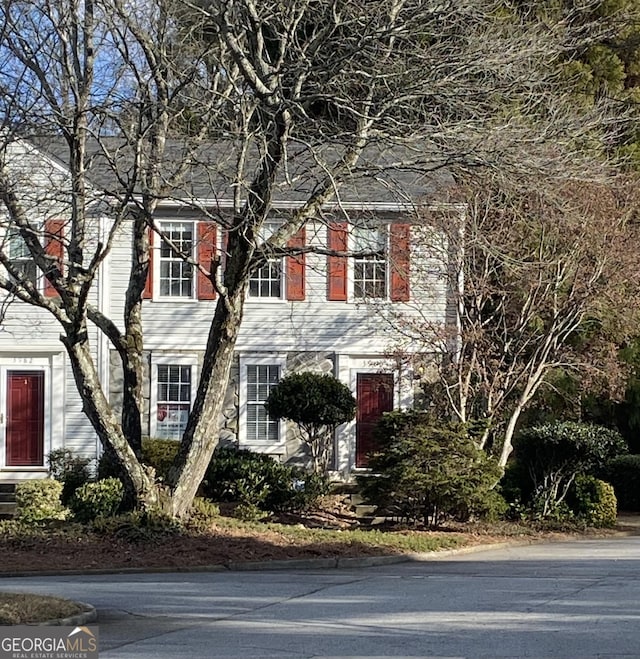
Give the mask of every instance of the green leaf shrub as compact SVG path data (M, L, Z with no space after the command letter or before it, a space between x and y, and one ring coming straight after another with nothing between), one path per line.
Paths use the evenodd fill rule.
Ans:
M76 520L82 523L88 523L101 516L106 517L115 515L120 507L124 494L124 489L121 481L116 478L108 478L85 484L77 489L70 501L70 507Z
M169 471L180 447L180 441L167 439L144 438L142 441L142 463L155 468L156 478L164 482L168 481ZM118 468L114 461L108 453L103 452L98 463L98 470L97 475L100 480L112 477L119 477Z
M587 526L602 527L611 527L616 524L617 516L617 502L613 486L606 482L589 475L578 475L575 480L568 498L568 504L578 520L583 521Z
M526 505L541 518L558 517L557 508L564 502L575 479L580 474L587 474L603 468L606 463L616 456L626 452L627 448L622 436L616 431L605 427L592 424L568 421L550 423L525 429L516 440L515 445L516 460L523 466L529 477L531 494Z
M217 502L235 502L257 506L263 511L279 512L303 509L314 504L318 497L327 493L328 485L325 476L307 474L299 468L277 462L268 455L245 450L239 450L228 447L219 447L214 453L202 485L203 496Z
M99 516L93 520L92 527L95 532L106 536L124 540L128 542L141 544L156 543L163 541L182 532L183 528L179 521L160 511L151 510L133 511L108 517Z
M63 487L61 497L62 504L66 506L77 488L86 483L91 479L90 465L92 460L74 455L73 452L67 449L57 449L48 454L49 470L50 474L54 479L63 483Z
M302 372L288 375L272 388L264 407L272 418L289 420L297 424L301 431L301 436L310 453L316 473L326 473L331 453L335 429L340 425L354 418L356 410L356 401L349 388L331 375L311 372Z
M62 520L67 518L69 511L62 506L61 499L63 484L56 480L48 479L25 481L17 484L15 490L17 509L16 520L23 522L38 522L48 520Z
M608 462L602 473L605 480L612 484L618 503L619 509L627 511L640 511L640 455L635 454L617 456Z
M473 514L479 514L492 505L487 499L489 493L500 477L501 471L496 462L477 447L463 424L439 422L427 413L408 411L385 414L376 429L380 450L370 457L369 464L372 474L358 478L365 499L390 514L412 523L421 522L432 529L448 518L466 519Z
M186 524L189 531L200 532L207 532L218 519L220 515L220 510L218 505L202 497L196 497L193 501L189 512L189 516Z

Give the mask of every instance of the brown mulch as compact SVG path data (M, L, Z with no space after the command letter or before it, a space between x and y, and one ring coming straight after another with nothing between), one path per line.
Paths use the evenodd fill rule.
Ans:
M0 540L0 573L33 571L111 569L148 567L179 568L216 565L237 562L329 557L350 557L366 555L383 555L392 553L391 549L361 544L348 544L333 542L304 544L274 531L266 530L250 534L243 530L213 527L208 534L167 536L157 543L130 543L125 540L88 533L84 537L70 539L61 535L32 541L20 545Z
M75 533L55 533L21 539L0 538L0 574L30 572L57 571L113 570L131 568L151 568L180 569L218 565L240 562L335 557L380 556L394 553L394 549L361 542L313 541L303 534L286 535L266 526L246 528L214 524L204 533L167 535L153 542L135 543L121 537L105 536L83 529ZM543 529L531 530L512 524L451 524L440 531L462 537L466 545L490 544L507 541L529 542L567 539L582 535L597 536L610 535L612 531L596 531L592 529L585 532ZM335 498L326 500L323 508L301 515L282 515L272 521L308 528L326 528L338 531L358 527L358 521L352 511ZM384 530L399 530L397 526L389 523ZM409 533L431 533L413 529ZM222 510L227 514L233 510Z

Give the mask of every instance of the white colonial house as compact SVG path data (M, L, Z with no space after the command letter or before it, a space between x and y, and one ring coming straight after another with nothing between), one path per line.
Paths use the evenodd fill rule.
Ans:
M366 466L366 456L372 447L372 429L383 412L413 405L416 379L411 361L396 356L407 351L397 327L403 318L416 318L435 327L454 323L455 312L449 277L449 248L445 239L422 222L420 208L434 205L434 185L417 175L402 173L402 195L392 194L389 184L363 171L363 178L340 193L339 199L294 237L291 244L338 251L366 251L366 256L348 258L310 252L296 256L274 257L252 277L232 373L225 397L225 410L217 429L222 443L271 454L279 460L301 460L301 448L293 426L269 418L263 406L271 387L286 374L299 371L331 373L350 388L357 399L357 417L337 431L333 467L342 478ZM0 482L43 476L47 470L47 454L54 449L67 448L79 455L96 458L102 449L86 416L60 338L60 327L48 312L13 300L5 305L0 331ZM152 272L147 282L143 307L145 361L147 368L143 429L152 438L181 438L197 386L204 347L217 296L209 280L172 252L156 233L152 237ZM40 149L20 141L12 146L10 164L32 182L29 204L45 230L48 253L62 256L63 244L50 238L67 231L67 219L37 191L66 186L67 171L53 148ZM225 254L225 231L193 210L195 205L178 199L161 203L156 219L162 231L197 261L208 264L214 254ZM102 263L91 300L102 313L120 323L131 262L131 233L127 227L116 235L109 257ZM91 340L104 389L116 406L123 388L119 362L105 336L92 326ZM234 198L229 190L201 191L197 204L223 214L231 210ZM105 239L111 218L100 198L102 181L96 169L94 241ZM34 267L20 241L6 229L3 243L13 262L26 269ZM273 201L273 230L282 217L302 202L291 192ZM33 271L34 283L48 295L47 280ZM450 213L458 208L439 204Z

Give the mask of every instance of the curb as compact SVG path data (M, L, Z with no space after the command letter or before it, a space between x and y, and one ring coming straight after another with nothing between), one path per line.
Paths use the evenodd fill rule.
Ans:
M230 561L225 563L197 566L132 567L34 571L17 571L0 573L0 581L4 578L19 578L61 576L96 576L105 575L189 573L261 571L316 569L350 569L372 567L410 562L421 562L434 561L453 556L471 554L489 550L521 546L542 542L564 542L569 538L545 538L544 540L528 539L516 539L497 543L481 544L421 553L417 552L402 554L350 557L286 559L258 561ZM640 528L623 528L614 530L608 537L627 537L640 535ZM587 540L591 538L578 536L574 540ZM81 623L67 622L46 624L83 624Z
M127 568L43 571L21 571L0 573L0 578L22 578L50 576L95 576L106 575L187 573L262 571L316 569L348 569L363 568L411 562L424 562L459 555L469 554L488 550L530 544L526 541L514 541L470 546L423 553L417 552L401 554L354 557L343 557L269 560L265 561L233 561L221 564L181 567L137 567Z
M33 626L80 626L97 620L97 611L92 605L82 602L75 602L83 607L84 611L73 616L39 623L33 623Z

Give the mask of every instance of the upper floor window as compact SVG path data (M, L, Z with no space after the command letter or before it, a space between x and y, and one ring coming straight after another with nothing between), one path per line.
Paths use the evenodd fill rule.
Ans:
M8 231L7 242L8 242L7 251L9 259L14 270L25 280L36 283L37 273L36 265L19 231L14 229Z
M253 297L278 299L282 298L283 288L283 261L282 257L270 257L265 264L252 274L249 284L249 296ZM261 231L258 236L260 242L266 241L277 229L279 225L273 222L269 222L264 224Z
M409 224L392 222L387 224L370 225L362 224L349 226L346 222L334 222L329 224L327 232L327 241L328 249L336 253L328 255L327 266L327 299L331 301L341 301L371 299L386 299L399 302L410 300L410 276L411 228ZM354 258L348 258L340 252L355 252Z
M353 262L353 294L355 299L372 298L387 298L388 265L387 234L386 227L373 227L353 226L352 235L353 250L364 254L355 256Z
M184 257L192 257L195 243L194 228L194 222L164 222L161 226L163 232L168 240L162 240L159 252L159 293L161 297L170 297L193 298L194 292L194 267L186 261ZM179 251L182 255L177 254L175 250ZM172 247L168 241L172 242Z

